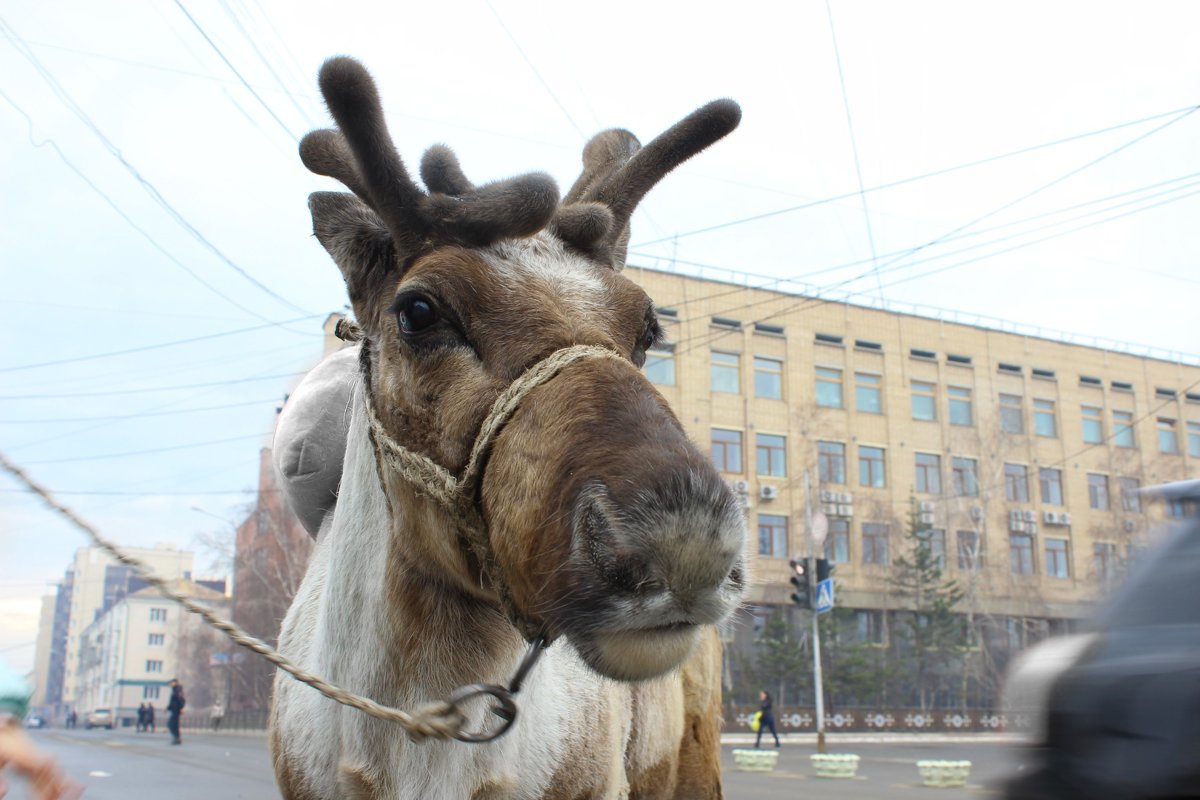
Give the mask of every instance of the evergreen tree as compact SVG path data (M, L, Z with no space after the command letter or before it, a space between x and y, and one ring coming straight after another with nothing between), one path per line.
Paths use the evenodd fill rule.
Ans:
M893 623L893 631L902 650L907 674L912 678L911 688L915 691L922 711L929 709L940 685L953 685L944 679L958 663L968 644L962 617L954 611L964 595L957 582L944 576L945 552L936 552L930 526L922 521L914 495L910 500L904 552L894 560L890 583L893 593L906 613L897 614Z
M791 631L787 621L786 609L777 609L769 618L758 641L756 651L756 672L760 685L753 695L757 704L757 691L766 690L772 693L780 705L787 703L807 702L801 695L812 686L812 656L807 644Z

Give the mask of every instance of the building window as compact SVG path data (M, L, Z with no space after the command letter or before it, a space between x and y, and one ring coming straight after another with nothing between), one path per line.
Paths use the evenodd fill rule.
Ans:
M758 551L760 555L778 558L786 558L788 554L788 532L787 517L778 515L759 514L758 519L759 547Z
M859 446L859 460L860 486L882 488L886 487L885 452L883 448Z
M256 511L255 536L262 536L271 531L271 517L269 509L265 506L260 506Z
M977 463L975 459L960 457L953 457L952 464L953 490L956 497L973 497L978 496Z
M1045 538L1045 572L1048 577L1066 578L1070 577L1068 550L1068 541L1064 539Z
M1019 434L1024 432L1022 399L1020 395L1002 394L999 396L1000 406L1000 427L1002 432Z
M1084 443L1093 444L1098 444L1104 441L1102 409L1090 406L1081 406L1083 439ZM1115 421L1117 411L1113 413Z
M157 700L160 696L160 687L156 686L143 686L143 700Z
M884 565L889 564L888 549L888 525L881 523L863 522L863 564Z
M647 353L646 362L644 366L644 373L650 382L658 385L671 386L676 385L675 359L674 351L669 350L652 350Z
M855 373L855 386L856 410L861 413L882 414L881 376L868 373Z
M1157 418L1157 427L1159 446L1160 452L1166 454L1176 454L1179 452L1175 426L1175 420L1164 418Z
M1087 477L1088 481L1089 501L1090 508L1101 510L1109 510L1110 506L1109 498L1108 477L1109 476L1089 473Z
M941 494L940 473L940 456L935 454L917 453L915 457L916 481L916 493Z
M145 663L145 671L149 673L161 673L163 669L163 660L147 660Z
M742 473L742 435L740 431L715 428L712 431L712 455L714 464L718 471L730 473Z
M1046 504L1063 506L1063 499L1061 469L1041 468L1039 472L1039 482L1041 502Z
M1200 422L1192 422L1190 421L1186 423L1187 450L1190 457L1200 457Z
M1115 578L1117 573L1116 548L1114 544L1098 542L1093 544L1093 572L1098 579L1106 580Z
M1122 510L1126 512L1137 513L1141 513L1140 479L1135 478L1122 477L1118 478L1121 495Z
M949 414L949 420L952 425L963 426L973 426L973 412L971 394L971 389L963 387L947 386Z
M945 555L946 548L945 531L940 529L928 529L918 532L919 546L928 553L933 564L940 570L945 570Z
M1180 498L1165 498L1165 505L1166 514L1169 518L1178 519L1185 518L1188 514L1188 503L1184 500Z
M975 572L982 567L982 554L979 535L977 531L965 531L959 530L957 534L958 569Z
M845 447L844 443L818 441L818 455L819 477L822 484L845 485Z
M816 367L816 402L819 407L840 409L844 407L842 381L842 370L823 367Z
M778 359L755 356L754 361L754 374L755 396L759 398L772 399L782 399L783 373L783 362Z
M1133 413L1128 411L1117 411L1112 411L1114 431L1113 436L1113 444L1119 447L1131 448L1135 447L1133 421Z
M831 518L829 522L828 534L825 543L825 557L833 564L850 563L850 540L849 521L844 518Z
M167 618L167 608L150 608L150 622L165 622Z
M935 421L937 417L936 412L935 384L913 380L912 385L912 416L914 420Z
M1034 413L1035 431L1038 436L1049 438L1057 438L1057 427L1054 401L1034 398Z
M886 640L884 626L884 615L882 611L860 610L855 612L855 643L884 644Z
M712 351L710 372L711 376L711 391L721 393L729 393L736 394L740 392L740 382L739 378L740 366L740 358L739 354Z
M1011 502L1029 502L1029 492L1027 472L1027 466L1005 463L1004 468L1006 495L1007 500Z
M164 645L165 639L165 635L160 633L150 633L148 636L148 646L160 646Z
M1034 562L1033 539L1029 534L1010 534L1010 567L1013 575L1034 575Z
M759 433L756 437L756 456L757 474L774 477L786 477L786 437Z

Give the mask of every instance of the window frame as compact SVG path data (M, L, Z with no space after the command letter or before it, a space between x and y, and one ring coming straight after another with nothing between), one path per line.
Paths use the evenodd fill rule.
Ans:
M998 405L1000 429L1002 433L1023 435L1025 433L1023 404L1024 396L1006 393L999 393L999 400ZM1016 423L1015 427L1010 429L1010 422L1015 419Z
M1008 502L1021 503L1029 503L1030 499L1028 475L1028 465L1004 462L1005 497ZM1021 470L1018 475L1016 470ZM1016 482L1019 477L1020 483ZM1011 472L1009 467L1013 468ZM1019 486L1020 490L1016 491Z
M643 373L652 384L662 386L677 386L677 367L674 348L658 347L647 351L645 363L643 367ZM669 381L657 380L656 369L665 364L669 366Z
M790 548L789 535L789 520L787 515L758 513L757 518L758 546L758 556L784 559L788 558ZM771 552L764 552L764 544L768 544ZM769 541L764 541L765 534Z
M915 493L937 495L942 494L941 473L940 475L941 459L940 454L923 452L915 452L914 457L915 479ZM932 463L922 463L922 459L932 459Z
M820 408L845 409L844 375L844 370L840 368L815 365L815 394L816 406ZM827 388L831 387L835 390L837 403L833 405L823 402L822 387Z
M1044 549L1045 574L1049 577L1058 578L1071 578L1070 561L1070 548L1068 539L1056 537L1045 537L1043 541Z
M784 379L783 375L784 365L783 359L771 356L754 355L753 360L754 382L754 397L761 399L767 399L784 400ZM774 380L775 394L761 392L760 378L765 376L769 380ZM775 369L771 369L768 365L773 365Z
M951 462L954 497L979 497L978 467L978 459L962 456L952 456ZM965 492L963 491L964 485L960 476L969 476L969 486ZM966 463L970 465L969 471L965 471L959 468Z
M782 478L787 478L787 437L779 434L756 432L755 437L755 459L756 475L767 477ZM764 443L764 438L779 441ZM766 470L763 469L764 463L764 455Z
M858 448L859 486L869 488L887 488L886 448L860 444ZM872 451L871 457L865 457L864 451ZM879 482L875 482L876 473L878 474ZM877 451L878 458L873 457Z
M745 474L742 463L743 459L744 439L743 431L735 429L716 427L711 427L710 432L710 456L717 471L726 474ZM726 457L735 443L726 441L720 441L715 437L718 431L728 434L732 434L737 437L735 453L737 462L736 469L729 468ZM718 444L723 455L721 462L717 460Z
M889 541L890 532L888 523L871 522L866 521L862 522L862 536L863 564L873 566L890 566ZM871 530L867 531L869 525Z
M1088 472L1087 476L1089 503L1089 508L1094 510L1111 511L1111 495L1109 483L1109 476L1105 474Z
M951 425L962 427L974 427L973 402L973 390L969 387L947 385L948 407L948 418ZM961 410L965 407L966 423L956 419L956 408Z
M1033 401L1034 423L1034 435L1044 438L1058 438L1057 417L1057 406L1054 400L1035 397ZM1042 423L1049 419L1049 432L1044 432Z
M1101 444L1104 440L1104 429L1103 408L1095 406L1081 405L1082 442L1086 444ZM1089 435L1089 430L1094 432Z
M818 474L820 482L824 485L846 485L847 460L846 443L826 440L818 440ZM830 471L830 467L835 465L839 468L837 473L841 480L834 480ZM838 448L838 452L827 452L824 447Z
M741 353L712 349L710 353L710 393L741 395L740 375L741 367ZM727 377L732 376L734 389L720 388L719 374ZM720 361L720 357L732 359L732 363Z
M910 383L911 393L911 407L912 419L916 421L938 422L937 405L937 383L923 380L912 379ZM922 415L918 415L918 400L925 411Z
M1064 500L1062 470L1057 468L1047 467L1039 467L1038 479L1039 483L1039 496L1042 504L1061 506L1065 505ZM1057 492L1047 492L1047 486L1054 486ZM1051 474L1055 477L1053 481L1047 481L1047 474ZM1056 493L1057 499L1046 496Z
M881 415L885 414L883 394L883 374L856 370L854 374L855 380L855 412L859 413ZM874 396L877 409L864 407L863 396L870 397ZM865 406L871 406L869 401Z
M1010 570L1012 575L1029 576L1036 574L1034 539L1031 534L1013 532L1009 534Z

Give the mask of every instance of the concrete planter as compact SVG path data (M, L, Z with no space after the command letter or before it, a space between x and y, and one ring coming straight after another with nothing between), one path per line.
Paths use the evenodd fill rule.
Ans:
M770 772L775 768L779 753L778 749L734 749L733 754L736 765L740 771L757 772Z
M971 761L952 761L929 760L916 762L925 786L942 788L959 787L965 786L968 778L971 766Z
M857 754L811 754L810 760L817 777L824 778L835 778L848 779L855 778L860 758Z

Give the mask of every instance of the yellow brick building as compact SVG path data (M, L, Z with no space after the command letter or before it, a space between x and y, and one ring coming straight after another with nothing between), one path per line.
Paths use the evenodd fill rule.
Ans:
M1052 632L1085 615L1092 599L1121 572L1163 518L1177 512L1135 494L1139 487L1200 475L1200 359L1183 355L1168 358L1069 343L1062 340L760 289L632 266L625 272L654 298L671 345L651 356L646 369L696 441L711 451L718 466L745 495L750 524L753 584L748 603L764 608L789 605L788 556L806 553L804 474L810 473L813 498L831 522L825 553L836 565L840 607L859 610L861 631L876 637L891 607L887 579L914 495L923 520L933 527L928 545L944 557L946 572L968 591L961 608Z

